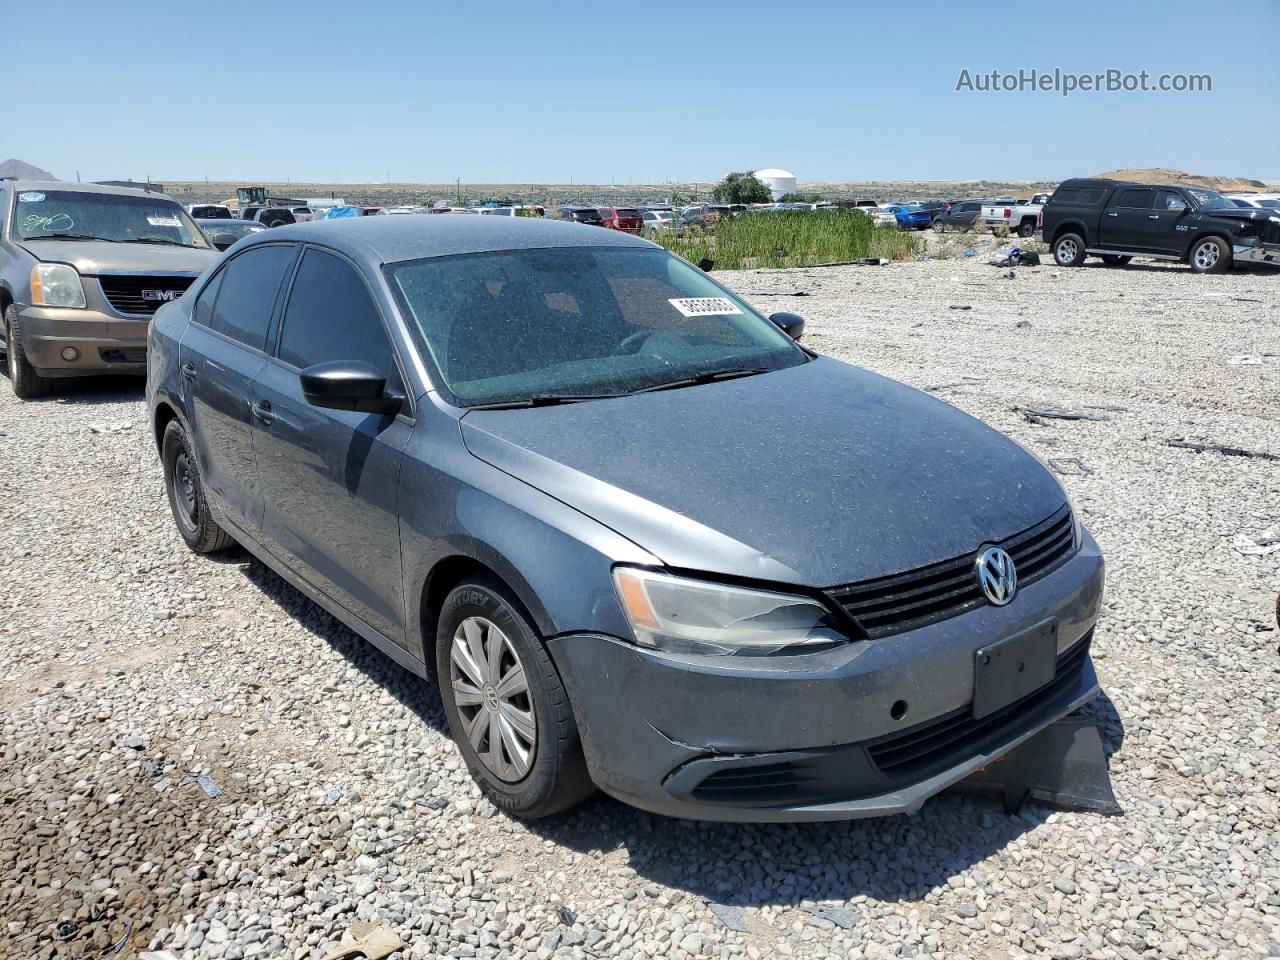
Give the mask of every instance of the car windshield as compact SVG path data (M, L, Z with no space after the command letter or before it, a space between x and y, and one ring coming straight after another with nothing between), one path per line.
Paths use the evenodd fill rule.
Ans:
M25 239L44 239L62 236L79 239L98 239L120 242L152 243L208 248L208 243L188 215L179 205L161 196L151 197L63 190L31 190L18 192L14 222L20 236Z
M1236 204L1231 200L1214 191L1197 188L1186 188L1188 192L1202 210L1228 210L1236 208Z
M808 362L806 354L781 330L687 262L662 250L575 247L527 249L434 258L389 265L387 272L412 322L410 327L448 396L461 406L529 401L562 395L617 395L726 372L764 372Z

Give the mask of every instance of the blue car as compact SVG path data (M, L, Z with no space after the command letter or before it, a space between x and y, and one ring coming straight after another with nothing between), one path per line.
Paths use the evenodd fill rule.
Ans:
M888 207L894 214L898 225L903 229L916 229L923 230L930 227L933 219L933 212L924 208L919 203L910 203L908 204L896 204Z

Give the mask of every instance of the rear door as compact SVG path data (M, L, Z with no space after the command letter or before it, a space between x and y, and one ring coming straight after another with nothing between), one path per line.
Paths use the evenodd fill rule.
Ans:
M263 505L252 440L251 383L266 361L265 344L281 282L297 253L296 244L271 244L251 247L228 261L202 290L192 312L192 323L184 330L179 349L180 372L187 385L193 440L206 490L231 521L253 536L260 527Z
M307 247L299 264L285 305L275 355L265 363L256 377L254 439L265 502L263 534L267 546L309 582L398 644L406 644L397 493L402 452L413 426L410 417L316 408L307 402L301 390L299 372L312 364L335 360L364 360L386 374L389 389L403 390L403 379L379 308L360 271L347 258L317 247Z
M1099 242L1101 246L1114 249L1139 252L1151 252L1150 237L1147 231L1148 217L1154 213L1153 207L1155 190L1149 187L1122 187L1116 191L1109 206L1104 210L1099 222Z

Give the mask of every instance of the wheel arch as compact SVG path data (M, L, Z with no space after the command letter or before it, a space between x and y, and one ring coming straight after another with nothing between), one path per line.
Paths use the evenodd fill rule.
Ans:
M1184 262L1189 262L1195 247L1208 237L1214 237L1223 241L1227 245L1229 257L1232 252L1233 246L1231 239L1222 228L1212 227L1204 229L1195 235L1188 245L1183 256Z
M1087 247L1088 243L1088 234L1085 225L1081 220L1072 220L1064 221L1056 226L1049 241L1051 245L1057 242L1065 233L1075 233L1081 236L1085 241Z

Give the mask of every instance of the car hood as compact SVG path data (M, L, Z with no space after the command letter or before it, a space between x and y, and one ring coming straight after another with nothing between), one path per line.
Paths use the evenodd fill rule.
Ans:
M219 251L144 243L120 243L103 241L45 240L21 240L21 245L40 261L71 264L82 275L122 273L178 273L195 275L202 272L219 259Z
M460 420L464 441L473 455L566 503L624 535L672 567L812 586L833 586L899 572L968 553L984 542L1003 539L1046 518L1066 501L1062 488L1037 460L1010 439L946 403L873 373L825 357L769 374L681 389L559 406L469 412Z

